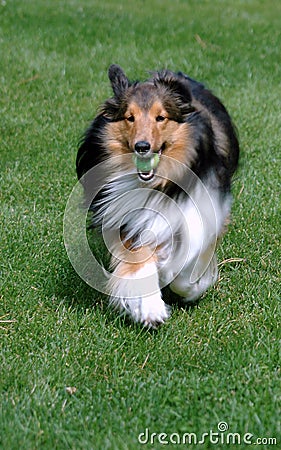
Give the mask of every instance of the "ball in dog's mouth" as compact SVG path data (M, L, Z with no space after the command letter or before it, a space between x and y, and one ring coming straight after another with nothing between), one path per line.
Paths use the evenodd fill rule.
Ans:
M133 157L133 161L137 169L138 174L139 178L143 181L151 181L154 176L154 172L158 165L160 160L160 154L158 153L153 153L148 156L141 156L134 154Z

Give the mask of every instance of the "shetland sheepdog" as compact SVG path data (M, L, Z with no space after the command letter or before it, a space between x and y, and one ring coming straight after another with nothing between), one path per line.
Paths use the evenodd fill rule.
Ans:
M216 282L218 274L216 255L217 245L229 219L232 200L231 193L231 181L238 164L239 144L235 128L227 111L219 99L201 84L181 72L175 73L168 70L153 72L148 80L143 82L130 82L119 65L111 65L108 72L114 95L104 102L80 143L76 164L78 178L84 187L85 198L94 197L90 199L93 226L102 228L111 257L111 270L107 285L110 303L137 322L149 327L155 327L169 318L170 308L162 299L161 289L167 285L186 302L194 301Z

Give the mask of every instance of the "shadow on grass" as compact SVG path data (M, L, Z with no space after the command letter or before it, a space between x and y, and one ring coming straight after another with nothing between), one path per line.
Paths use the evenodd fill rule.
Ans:
M186 310L191 310L198 306L202 298L200 298L197 300L189 302L184 302L182 298L178 295L176 293L172 292L168 286L167 286L162 289L162 294L164 302L168 305L171 306L185 309Z
M101 306L106 302L106 296L99 292L95 290L82 280L77 273L76 273L68 259L66 259L63 264L62 271L63 276L56 280L55 291L56 296L59 301L63 301L69 304L69 306L74 306L78 307L83 310L96 307Z

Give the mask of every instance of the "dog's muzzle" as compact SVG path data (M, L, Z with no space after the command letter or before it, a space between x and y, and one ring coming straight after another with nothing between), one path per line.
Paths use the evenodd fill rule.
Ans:
M152 152L146 153L142 155L138 153L133 154L133 161L137 169L138 175L141 180L147 182L152 180L154 176L155 172L156 169L160 161L161 150L158 152Z
M163 149L166 147L164 143L159 150L155 151L152 150L149 142L145 141L138 141L135 145L133 157L133 161L137 169L138 175L141 180L145 182L151 181L153 178L158 165L160 161L160 157Z

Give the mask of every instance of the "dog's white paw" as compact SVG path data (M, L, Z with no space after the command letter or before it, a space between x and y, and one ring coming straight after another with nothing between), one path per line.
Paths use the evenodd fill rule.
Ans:
M161 292L159 289L159 292L145 297L131 298L127 299L123 298L111 298L111 303L113 303L121 312L125 312L134 322L140 323L149 328L155 328L159 325L164 323L166 319L170 316L169 308L161 298Z
M155 263L148 263L137 271L129 274L125 277L120 277L118 270L114 274L108 285L111 291L111 298L110 303L122 312L126 313L134 321L142 324L147 327L154 328L165 321L169 316L169 309L162 299L161 292L158 281L158 275L157 268Z
M169 316L169 308L164 302L161 297L161 292L159 292L150 296L140 299L139 303L139 307L135 318L133 313L132 316L134 320L141 322L145 326L150 328L154 328L163 323Z

